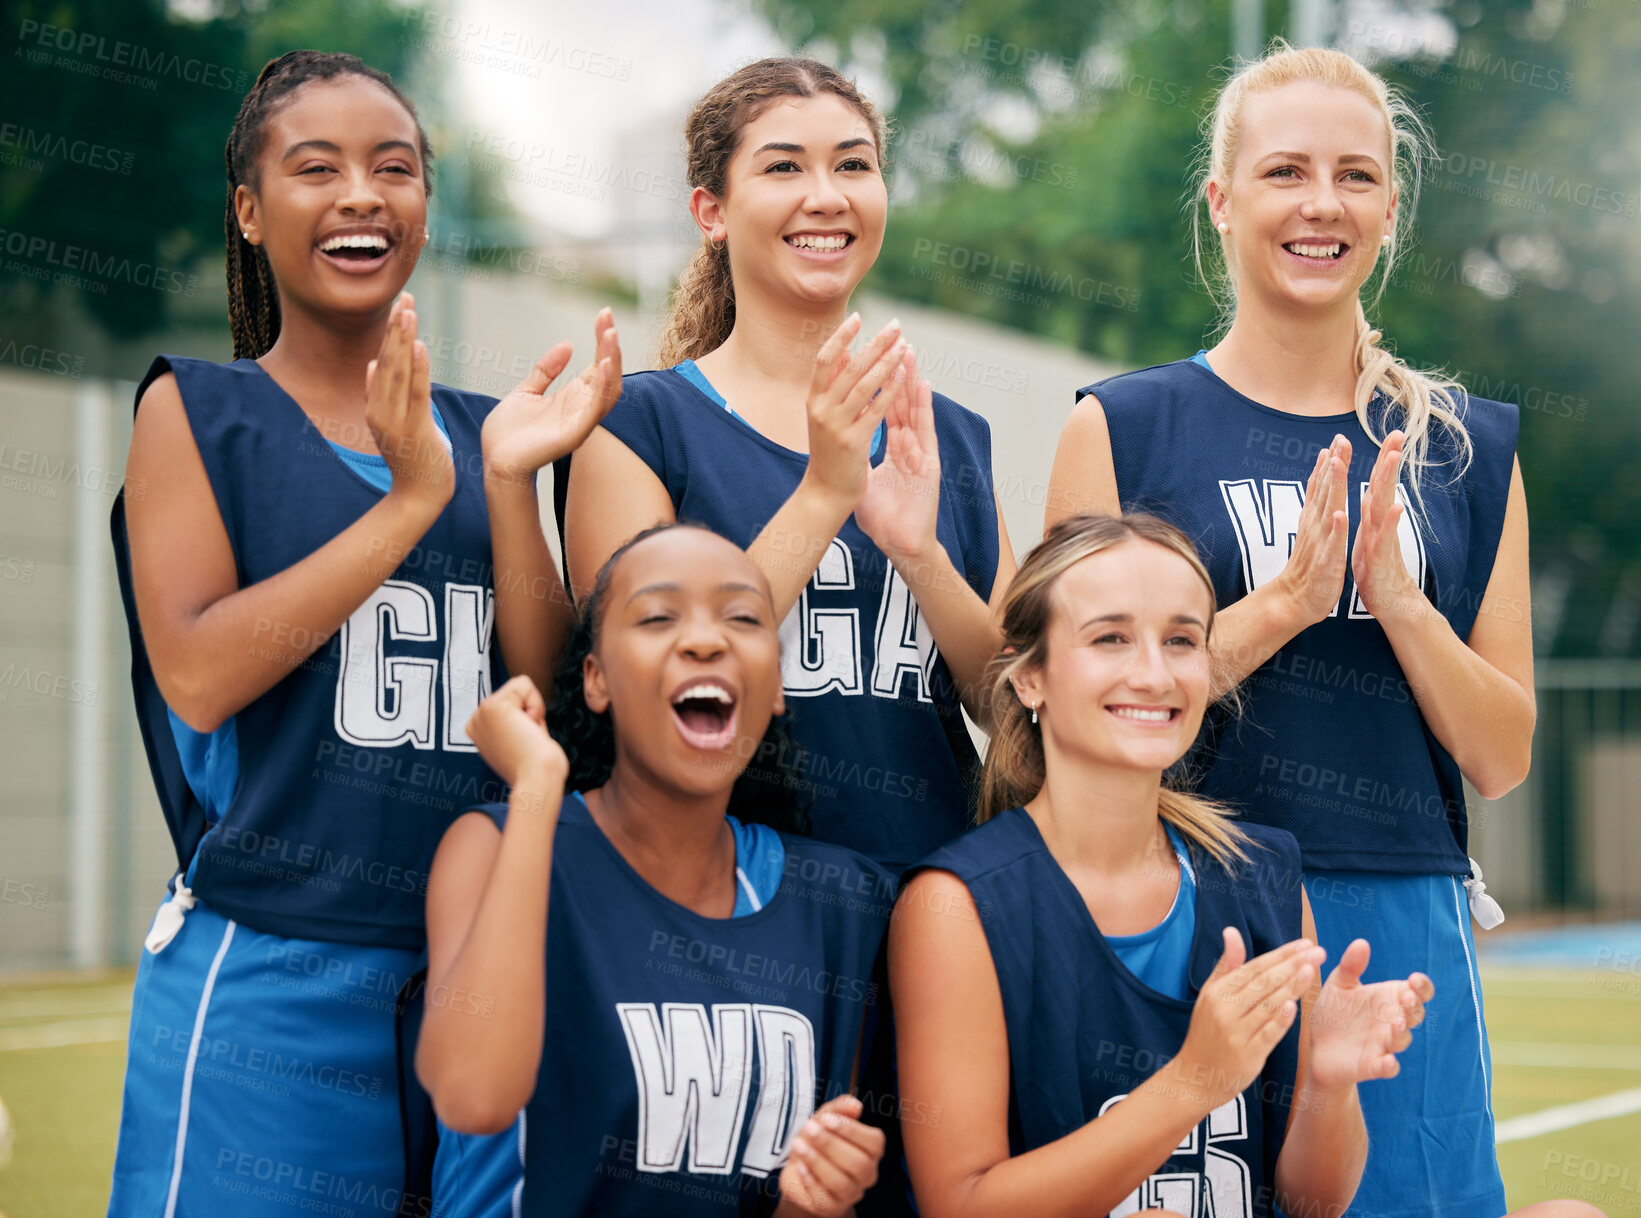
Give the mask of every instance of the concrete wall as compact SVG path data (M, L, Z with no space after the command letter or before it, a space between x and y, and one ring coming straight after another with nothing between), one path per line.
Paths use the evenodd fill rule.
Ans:
M7 780L0 789L0 971L133 960L174 863L132 713L126 633L112 569L107 520L129 445L132 385L20 370L0 371L4 423L0 435L0 761ZM984 415L992 423L995 477L1013 547L1021 554L1038 538L1052 452L1077 387L1118 371L1084 356L1015 332L899 302L866 298L859 303L869 332L897 314L936 387ZM413 284L439 381L494 394L505 393L544 350L565 337L577 344L575 370L590 356L592 318L606 300L553 274L519 276L449 265L419 270ZM1588 899L1611 912L1641 912L1640 734L1625 735L1621 715L1578 744L1572 861ZM1473 853L1508 913L1526 913L1544 905L1541 795L1534 779L1504 799L1488 802L1472 795ZM660 318L616 301L628 371L651 366ZM198 330L168 336L151 347L226 358L224 335ZM116 365L140 368L147 360L129 351Z
M0 971L133 960L175 864L132 711L126 630L113 569L107 522L128 450L134 384L9 368L0 371L0 764L7 779L0 791ZM1039 536L1049 460L1075 388L1114 370L1052 344L932 310L869 299L860 302L869 329L898 313L936 387L986 416L994 429L994 462L1013 545L1021 553ZM571 283L550 263L541 275L518 275L448 264L419 270L412 281L437 380L483 392L504 394L545 349L566 337L577 345L575 370L591 355L592 317L608 301ZM660 319L616 301L628 371L651 366ZM197 328L161 336L146 347L227 359L226 335ZM141 371L148 352L105 346L62 367L113 366Z

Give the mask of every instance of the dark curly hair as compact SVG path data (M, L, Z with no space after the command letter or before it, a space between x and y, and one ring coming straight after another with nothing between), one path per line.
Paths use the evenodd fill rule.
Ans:
M243 183L255 192L259 187L257 163L266 140L266 124L280 102L306 83L352 75L371 80L387 89L404 107L416 125L426 194L431 197L433 189L433 150L413 105L386 73L369 66L353 54L298 49L268 62L243 100L225 148L227 191L225 225L229 311L235 358L258 358L270 350L279 334L281 322L277 290L265 251L246 240L240 231L235 205L236 188Z
M583 685L584 659L598 647L607 590L616 566L631 548L654 535L682 528L712 532L694 523L668 522L645 529L622 544L602 566L580 615L555 678L547 713L547 729L564 750L570 765L565 789L581 792L604 785L609 780L616 757L616 735L611 714L593 712L586 703ZM743 823L759 823L784 832L807 837L810 831L809 811L814 787L803 775L803 747L790 735L788 714L774 716L753 755L733 786L727 812Z

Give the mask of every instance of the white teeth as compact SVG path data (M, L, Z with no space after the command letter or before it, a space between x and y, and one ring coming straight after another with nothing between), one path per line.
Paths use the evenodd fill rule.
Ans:
M1160 710L1147 710L1130 707L1111 708L1113 713L1121 717L1150 722L1165 722L1171 718L1172 712L1166 709Z
M805 234L786 237L788 243L798 248L827 252L840 250L848 244L848 236L820 236Z
M710 699L715 700L724 705L733 705L733 699L729 693L717 685L707 684L699 684L688 688L675 698L674 705L690 699Z
M357 234L336 236L325 240L319 248L323 251L328 252L343 248L373 249L384 252L388 249L388 241L381 235Z
M1319 259L1332 259L1338 256L1341 248L1339 242L1328 245L1303 245L1294 243L1287 246L1291 251L1302 256Z

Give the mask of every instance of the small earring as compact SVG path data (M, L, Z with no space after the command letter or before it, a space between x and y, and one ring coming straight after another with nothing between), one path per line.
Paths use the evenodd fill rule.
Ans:
M1389 233L1384 233L1381 238L1381 245L1387 247L1392 243L1392 235Z
M1031 721L1034 725L1038 723L1038 711L1037 706L1033 705L1031 709Z
M723 240L713 240L709 238L709 244L715 254L723 251L725 243Z
M1228 223L1223 221L1216 224L1217 231L1222 235L1228 234L1229 228Z
M249 237L248 230L242 230L242 239L249 241Z

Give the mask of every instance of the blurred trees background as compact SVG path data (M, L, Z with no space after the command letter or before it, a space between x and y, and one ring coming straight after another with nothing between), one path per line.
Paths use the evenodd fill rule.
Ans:
M1542 654L1631 656L1641 649L1641 341L1641 219L1641 6L1622 0L1462 0L1445 4L1340 3L1333 8L1334 43L1357 53L1407 94L1433 127L1442 155L1425 182L1414 235L1374 319L1402 355L1419 366L1445 367L1477 393L1522 405L1520 457L1531 505L1536 629ZM895 120L895 211L871 286L1051 336L1136 367L1179 358L1205 344L1217 321L1191 265L1187 215L1179 207L1198 145L1200 119L1231 66L1231 4L1192 0L1126 0L1096 4L1039 0L759 0L790 45L889 85L879 101ZM1287 3L1265 4L1266 36L1287 33Z
M1532 510L1536 626L1543 654L1598 656L1641 653L1641 353L1641 218L1641 5L1628 0L1342 0L1332 7L1332 36L1405 90L1432 124L1442 153L1425 183L1413 241L1385 294L1376 319L1399 351L1418 365L1446 367L1478 393L1523 406L1521 460ZM748 0L788 45L858 73L894 121L893 218L869 287L1036 332L1134 366L1177 358L1204 344L1216 321L1192 270L1183 196L1205 106L1231 63L1231 6L1217 0ZM438 66L419 55L422 10L385 0L281 0L271 5L145 0L12 0L0 32L7 68L0 76L0 344L36 342L76 351L74 328L93 324L115 340L136 340L180 319L219 327L225 139L242 96L268 58L299 45L353 51L405 83L435 135L449 114ZM19 243L53 242L52 267L74 246L126 265L101 294L34 278L41 256L16 257ZM497 200L465 197L469 178L441 180L435 210L494 215ZM158 89L107 80L93 72L140 52ZM1268 0L1265 35L1286 33L1287 4Z

